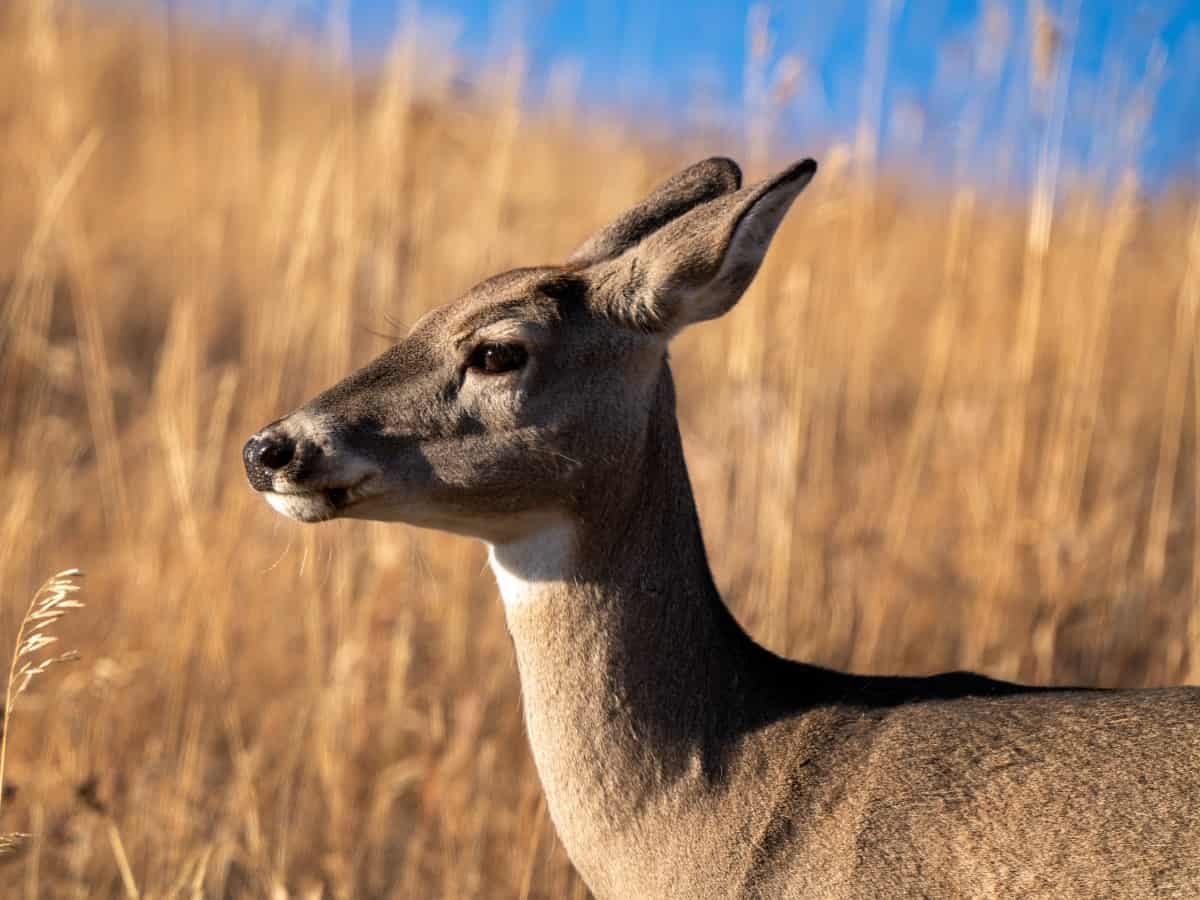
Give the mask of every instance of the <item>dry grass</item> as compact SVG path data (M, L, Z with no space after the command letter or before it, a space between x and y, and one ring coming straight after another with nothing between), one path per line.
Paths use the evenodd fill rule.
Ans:
M5 794L3 790L8 741L15 702L29 687L32 682L57 664L78 659L78 652L70 651L47 655L46 649L58 642L53 626L72 610L83 608L82 602L71 596L80 590L74 579L83 573L72 569L60 572L48 579L35 593L19 625L5 685L4 704L0 712L0 810ZM0 858L18 850L29 835L18 832L5 833L0 830Z
M535 122L519 109L520 65L490 77L486 93L427 78L414 41L402 42L379 80L354 84L337 61L345 40L334 34L320 69L299 53L262 54L210 41L151 17L126 24L88 19L74 5L15 0L0 7L0 507L0 636L16 634L25 598L46 573L77 563L89 570L89 606L60 629L84 659L28 691L9 748L10 797L0 831L33 834L20 853L0 861L0 894L16 897L583 896L550 829L523 735L517 682L500 605L475 544L399 527L346 522L312 529L284 522L245 486L238 451L244 436L387 346L375 332L397 329L499 268L554 260L679 163L728 148L690 140L663 151L614 126L583 126L569 102ZM931 195L829 164L787 222L758 281L733 315L683 338L675 353L684 429L717 577L742 621L773 648L822 663L878 672L925 672L960 665L1015 679L1112 685L1164 684L1200 678L1197 469L1196 309L1200 292L1200 228L1188 195L1145 204L1133 189L1047 204L1043 181L1030 199L995 201L950 184Z

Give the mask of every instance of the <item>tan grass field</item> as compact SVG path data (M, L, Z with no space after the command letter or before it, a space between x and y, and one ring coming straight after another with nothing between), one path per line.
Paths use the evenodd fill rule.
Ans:
M651 142L618 125L590 123L571 103L535 116L521 110L518 66L473 89L432 74L415 43L402 40L379 78L351 81L342 35L321 37L321 53L227 44L156 15L124 21L91 18L71 3L13 0L0 6L0 643L6 652L35 586L68 565L86 569L85 608L59 624L64 644L83 656L38 680L15 709L0 830L31 833L22 850L0 859L2 897L584 897L549 824L524 737L516 674L499 601L479 545L406 527L344 522L308 528L281 519L246 486L238 451L248 434L381 351L419 315L501 268L554 261L679 164L730 149L695 138ZM733 314L683 337L674 351L683 429L717 579L741 621L775 651L865 672L925 673L959 666L1032 682L1135 686L1200 681L1197 307L1200 302L1198 198L1181 190L1148 202L1134 190L996 199L952 183L924 187L862 173L845 150L811 147L826 165L784 226L757 282Z

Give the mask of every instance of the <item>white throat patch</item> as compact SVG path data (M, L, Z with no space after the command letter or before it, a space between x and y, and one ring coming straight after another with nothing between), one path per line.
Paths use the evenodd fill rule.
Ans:
M572 559L574 538L573 530L565 524L557 523L547 526L525 537L506 543L489 545L489 557L506 609L512 609L529 601L541 589L551 584L564 582L568 577Z

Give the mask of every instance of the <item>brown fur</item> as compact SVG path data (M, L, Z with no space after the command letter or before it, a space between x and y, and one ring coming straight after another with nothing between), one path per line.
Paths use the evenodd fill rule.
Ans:
M780 659L752 642L727 611L711 579L678 431L666 344L682 327L728 311L752 280L777 225L816 167L806 161L755 187L741 189L738 169L728 160L709 160L682 173L580 248L568 266L520 270L490 280L418 323L409 337L376 361L249 441L245 459L251 483L288 514L310 521L343 516L396 520L473 535L491 543L517 655L531 744L558 834L595 895L602 897L996 897L1195 896L1200 893L1200 831L1193 792L1200 783L1200 694L1192 689L1112 691L1030 689L960 672L923 679L852 676ZM494 341L526 347L529 362L506 374L486 375L468 365L480 344Z

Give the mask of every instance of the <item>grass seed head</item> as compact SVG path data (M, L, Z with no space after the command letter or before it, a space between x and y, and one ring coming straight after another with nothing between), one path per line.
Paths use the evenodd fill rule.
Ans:
M74 579L82 577L81 570L72 568L57 573L42 585L35 594L19 626L5 690L5 700L0 720L0 809L4 798L3 785L9 726L15 701L29 686L31 682L57 664L79 658L74 650L39 658L38 653L59 640L48 632L52 626L71 610L82 608L85 604L71 596L80 590ZM18 851L28 836L20 833L0 833L0 857Z

